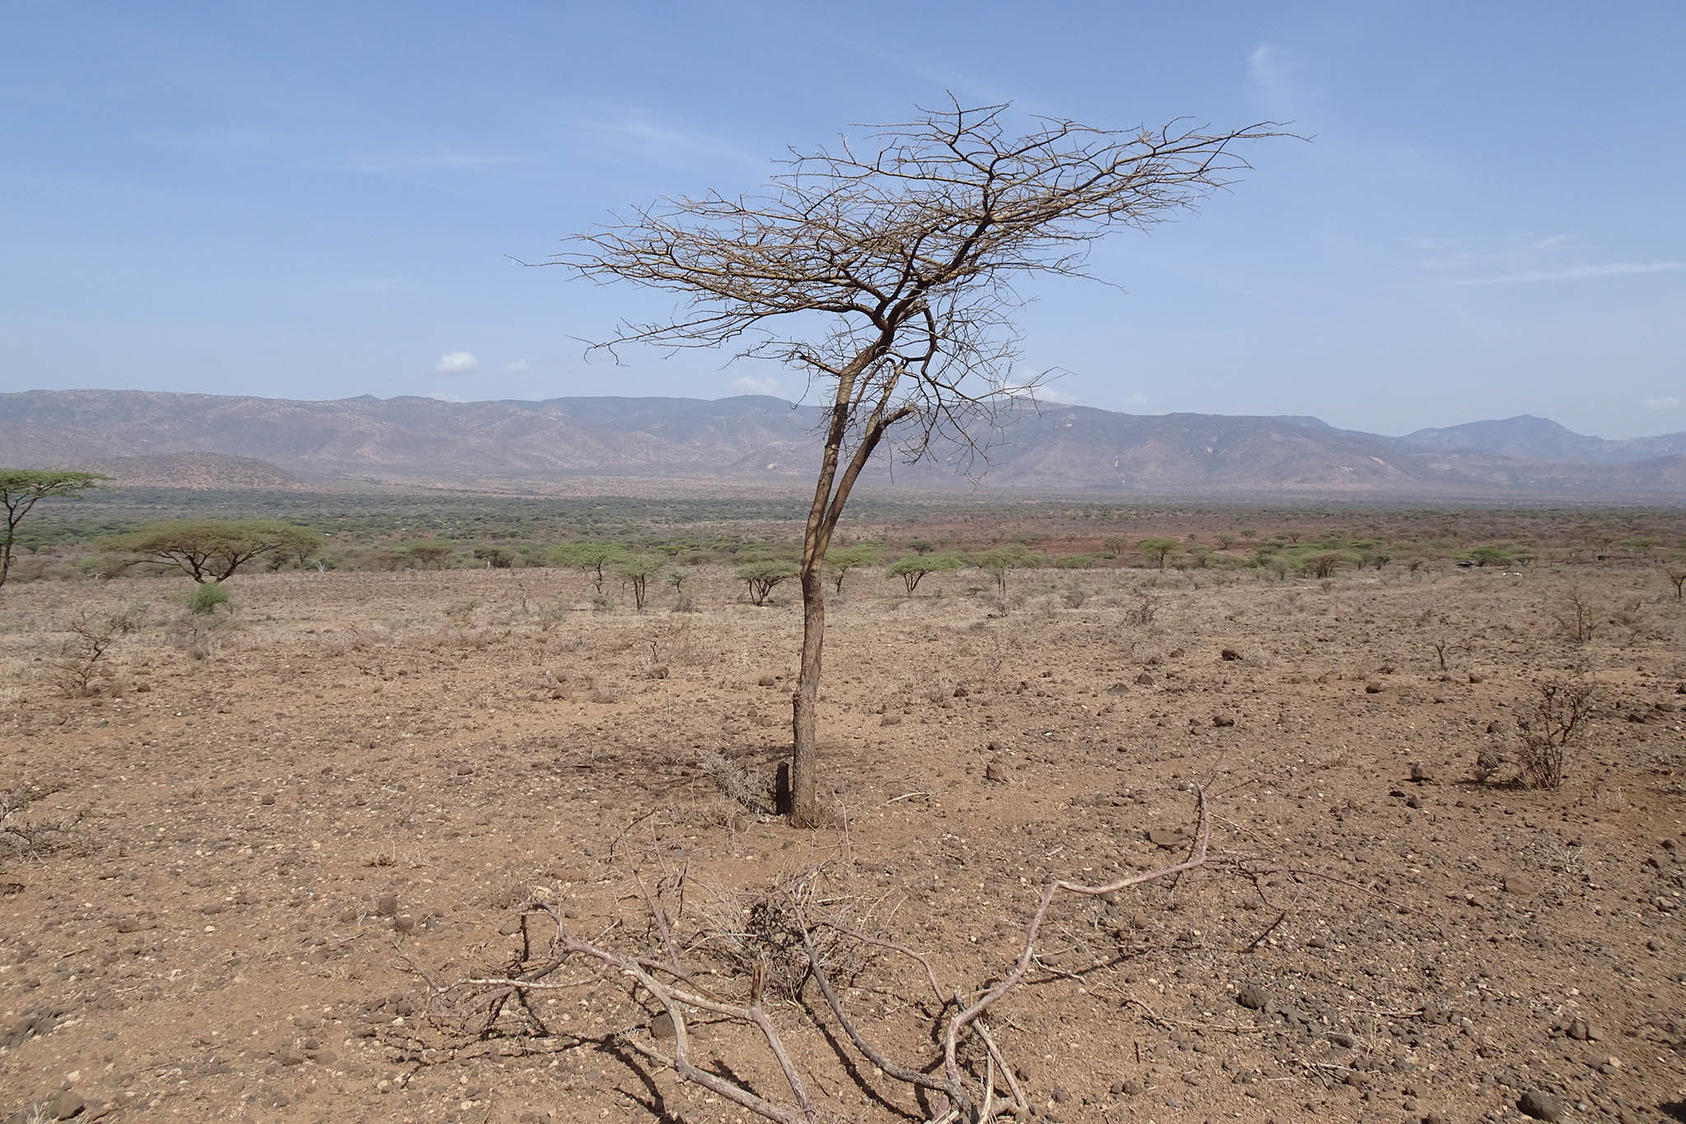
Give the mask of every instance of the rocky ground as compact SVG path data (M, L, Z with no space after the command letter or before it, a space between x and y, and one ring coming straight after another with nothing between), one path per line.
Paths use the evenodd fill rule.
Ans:
M1526 570L1347 571L1328 581L1133 569L1013 574L1005 599L975 573L933 575L912 596L877 572L856 573L832 606L822 737L830 828L794 832L761 808L785 740L800 618L788 595L752 608L726 571L707 570L642 612L592 606L590 586L570 571L240 575L229 583L237 610L206 625L184 613L178 581L14 584L0 598L0 895L0 1119L751 1120L749 1112L649 1061L628 1043L668 1052L673 1031L613 973L567 964L523 1005L459 982L533 967L547 948L542 915L522 920L523 902L546 902L575 934L618 953L675 957L698 987L738 1004L761 974L765 1008L824 1120L921 1119L907 1088L851 1054L789 943L790 905L925 955L940 988L972 996L1011 969L1048 878L1097 882L1182 861L1195 845L1198 785L1211 806L1209 861L1187 874L1105 897L1057 896L1025 976L988 1017L1036 1120L1686 1120L1686 607L1652 567L1541 564ZM919 1069L934 1060L942 1006L909 956L833 933L824 953L859 1029L878 1047ZM1571 739L1560 789L1527 788L1511 780L1547 682L1593 687L1591 715ZM704 1017L689 1029L696 1062L772 1098L791 1098L758 1036ZM123 612L139 623L93 661L68 624Z

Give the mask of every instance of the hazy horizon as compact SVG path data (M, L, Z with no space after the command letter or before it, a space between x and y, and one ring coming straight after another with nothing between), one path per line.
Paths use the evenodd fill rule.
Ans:
M406 398L417 398L454 405L497 404L502 403L533 404L574 399L604 399L621 400L664 399L713 403L739 398L766 398L794 408L813 403L787 397L751 391L722 394L711 397L681 394L557 394L540 397L457 398L430 394L352 394L305 398L223 391L172 391L141 387L83 387L61 388L32 387L0 393L36 393L69 390L93 393L120 392L182 394L199 394L218 397L242 397L324 404L367 398L384 401ZM1558 425L1577 435L1612 440L1669 436L1686 430L1660 430L1618 438L1578 429L1553 418L1524 413L1433 424L1403 431L1356 430L1378 436L1403 437L1424 429L1454 428L1461 425L1530 419L1541 420ZM1284 418L1310 417L1342 430L1354 427L1339 426L1317 415L1240 413L1227 411L1205 411L1130 409L1115 410L1079 403L1041 401L1040 406L1087 408L1140 417L1193 416Z

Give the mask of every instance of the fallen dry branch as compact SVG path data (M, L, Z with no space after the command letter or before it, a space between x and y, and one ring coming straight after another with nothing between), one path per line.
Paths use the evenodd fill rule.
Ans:
M762 1118L784 1124L817 1124L833 1114L813 1094L773 1016L780 1006L801 1008L818 1027L827 1015L843 1036L825 1033L840 1061L864 1091L867 1071L899 1085L913 1098L896 1110L935 1124L980 1124L1005 1117L1028 1118L1030 1103L988 1022L989 1012L1023 983L1038 958L1039 939L1057 896L1094 898L1186 874L1207 864L1212 821L1205 788L1196 786L1198 822L1189 854L1181 863L1092 885L1056 877L1043 886L1011 967L992 985L970 992L944 986L933 960L903 942L810 912L863 899L824 898L815 890L822 869L813 869L745 907L727 891L696 882L718 900L719 910L678 933L684 905L670 912L665 898L696 879L689 868L652 886L636 873L631 876L648 917L649 955L612 949L603 940L617 925L592 940L575 935L556 904L534 901L523 907L520 950L505 971L467 977L433 994L493 992L478 1037L485 1039L511 999L519 1003L544 1035L544 1023L526 1004L526 994L589 988L618 980L640 1016L636 1026L611 1032L605 1039ZM897 1058L850 1009L838 978L860 969L859 949L893 953L916 965L930 991L928 1036L940 1049L926 1059ZM785 1093L759 1093L736 1069L700 1058L693 1031L701 1019L744 1027L779 1072ZM556 978L569 964L597 968L588 975ZM717 962L700 971L684 962L695 955L714 956ZM542 952L528 928L534 918L546 936ZM655 1044L656 1036L672 1038L668 1049ZM812 1002L811 981L824 1005Z

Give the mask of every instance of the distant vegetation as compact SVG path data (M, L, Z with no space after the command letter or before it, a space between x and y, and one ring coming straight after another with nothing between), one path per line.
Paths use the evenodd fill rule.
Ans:
M1247 574L1271 581L1434 566L1519 569L1539 561L1634 560L1686 573L1686 511L1647 509L1458 509L1454 510L1133 505L1066 500L889 502L865 497L829 562L828 579L842 593L852 573L885 568L915 591L928 574L971 571L1005 596L1017 570L1121 568ZM213 492L113 488L86 493L77 504L44 505L18 527L11 581L21 582L114 574L144 555L145 534L215 524L292 529L236 569L381 571L427 569L564 567L578 570L600 597L622 590L635 603L696 566L794 562L800 548L790 526L802 503L793 497L505 497L468 494ZM202 580L215 580L216 560L205 558ZM163 552L154 552L153 562L172 564Z

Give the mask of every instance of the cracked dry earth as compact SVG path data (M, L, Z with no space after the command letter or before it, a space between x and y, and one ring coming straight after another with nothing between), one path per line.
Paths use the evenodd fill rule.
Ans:
M661 947L646 899L661 901L690 978L739 1002L759 961L767 1008L824 1120L922 1119L916 1099L868 1064L841 1065L835 1026L772 929L793 883L810 911L924 953L943 987L974 994L1011 968L1045 879L1105 880L1185 858L1200 784L1212 803L1211 862L1183 877L1100 898L1057 897L1025 978L989 1016L1035 1120L1686 1120L1686 609L1653 569L1543 565L1524 571L1348 572L1329 582L1135 570L1016 574L1004 603L968 574L936 575L907 597L896 580L866 571L832 601L822 737L833 827L798 833L757 809L784 744L800 614L788 598L754 609L725 571L704 570L686 588L697 610L595 611L579 574L559 571L243 575L230 583L238 612L211 627L186 624L179 583L158 579L7 587L0 609L0 789L32 797L10 814L0 901L0 1119L728 1121L751 1115L627 1047L671 1048L670 1031L615 973L568 966L523 1005L455 982L518 970L524 901L549 903L575 933L625 953ZM908 957L839 941L834 969L850 1012L875 1045L917 1067L933 1063L939 1004ZM1595 709L1556 792L1470 779L1482 748L1513 758L1540 678L1561 673L1595 684ZM132 605L145 611L96 668L91 697L69 697L54 685L66 622ZM693 1060L788 1104L780 1072L742 1027L693 1018ZM1572 645L1557 618L1572 590L1596 611L1594 638Z

